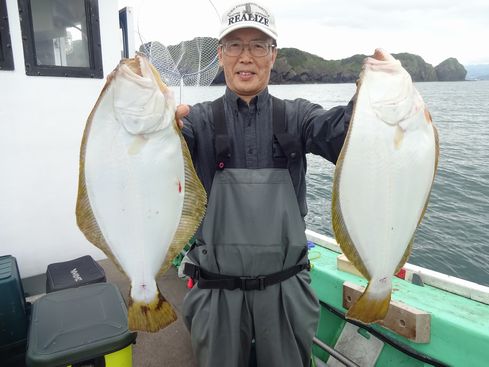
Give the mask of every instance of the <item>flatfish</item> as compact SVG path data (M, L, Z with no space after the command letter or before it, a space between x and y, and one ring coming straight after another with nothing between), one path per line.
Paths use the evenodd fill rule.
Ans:
M195 172L187 146L175 120L175 103L171 92L161 80L157 72L145 56L137 54L133 59L123 59L110 75L87 121L81 145L78 195L76 207L77 224L88 240L103 251L130 279L131 287L128 308L129 329L155 332L177 319L172 307L160 293L155 278L169 268L172 260L182 249L195 232L204 216L206 201L206 193Z
M438 162L439 150L437 131L426 106L413 84L410 76L399 61L383 50L376 49L374 56L366 59L360 76L353 113L348 133L337 163L334 177L332 205L332 222L335 236L343 252L368 281L368 286L357 302L350 307L346 316L364 323L372 323L384 319L389 307L392 287L391 278L406 262L410 254L415 232L422 219L427 206Z

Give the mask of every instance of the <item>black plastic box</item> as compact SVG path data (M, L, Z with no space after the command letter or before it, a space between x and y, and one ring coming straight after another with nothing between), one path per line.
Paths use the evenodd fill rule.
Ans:
M8 255L0 257L0 356L1 366L7 365L9 361L13 361L24 354L26 345L28 322L28 309L25 301L23 288L16 260L13 256Z
M96 283L105 282L106 277L103 269L91 256L87 255L76 259L64 262L55 263L48 265L46 273L46 293L77 287L84 285Z
M47 367L72 365L89 360L105 359L99 364L108 367L132 367L132 344L138 335L128 330L127 309L118 288L113 283L98 283L54 292L47 294L33 303L26 358L27 367Z

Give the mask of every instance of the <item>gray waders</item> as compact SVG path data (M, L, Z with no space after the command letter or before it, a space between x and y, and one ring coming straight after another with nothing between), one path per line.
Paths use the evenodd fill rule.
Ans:
M252 340L255 340L257 363L259 367L290 367L309 366L313 337L316 331L319 317L319 303L310 286L310 279L307 268L307 242L304 231L305 227L299 208L289 170L280 168L250 169L230 168L216 171L211 189L206 215L202 226L201 238L188 254L189 259L195 266L190 265L197 282L184 299L183 311L185 322L191 333L192 346L201 367L248 367ZM212 280L216 280L218 286L214 286Z

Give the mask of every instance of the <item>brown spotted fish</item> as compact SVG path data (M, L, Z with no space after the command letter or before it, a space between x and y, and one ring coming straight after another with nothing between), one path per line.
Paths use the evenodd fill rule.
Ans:
M76 213L78 226L90 242L101 249L130 279L131 285L128 313L129 329L155 332L177 319L174 310L161 294L155 280L156 276L169 268L172 260L182 249L198 228L205 211L206 193L195 172L187 146L175 120L175 103L170 90L164 85L155 69L143 55L130 59L124 59L110 75L88 119L82 140L80 156L79 185Z
M388 312L392 287L391 278L406 262L410 254L415 232L424 214L430 194L437 166L439 151L437 132L426 106L413 84L410 76L398 60L379 48L374 57L367 58L361 74L353 113L347 137L338 160L334 177L332 208L334 234L343 252L368 281L368 286L357 302L350 307L346 316L364 323L370 323L382 320Z

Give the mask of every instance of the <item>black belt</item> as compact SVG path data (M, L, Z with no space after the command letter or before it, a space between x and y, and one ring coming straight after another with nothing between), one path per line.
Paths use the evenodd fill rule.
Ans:
M207 271L196 265L189 263L185 263L184 270L184 274L197 281L198 281L197 286L202 289L227 289L229 290L240 289L245 291L250 290L262 290L271 285L279 283L295 275L305 269L310 270L310 263L297 265L279 272L263 276L251 277L226 275Z

